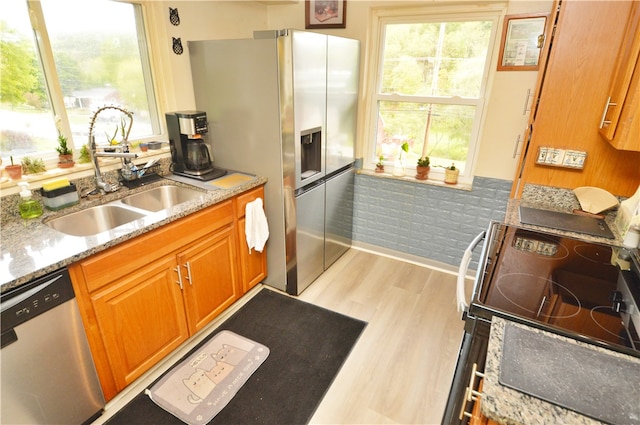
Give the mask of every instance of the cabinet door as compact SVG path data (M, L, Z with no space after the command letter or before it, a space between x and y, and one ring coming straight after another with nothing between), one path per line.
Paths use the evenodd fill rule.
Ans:
M178 255L177 259L181 272L185 298L185 308L190 333L194 333L203 327L230 305L239 297L238 290L237 269L235 235L233 226L228 226L203 238Z
M245 228L246 224L245 213L247 203L251 202L258 198L262 198L264 203L264 187L262 186L237 197L237 212L238 226L237 230L239 251L240 271L240 277L242 286L241 290L243 294L247 292L257 284L266 278L267 274L267 247L265 246L262 252L252 250L250 254L246 240Z
M600 128L600 134L614 146L618 149L640 151L640 119L638 115L640 111L640 66L639 62L640 56L640 4L634 1L617 62L616 69L609 94L609 98L604 111Z
M118 391L122 389L171 352L187 339L188 333L184 312L182 293L177 282L177 278L175 257L166 258L123 278L103 291L91 295L96 316Z
M266 249L266 245L261 253L254 249L250 252L246 241L245 230L246 219L243 216L238 222L239 253L240 261L240 270L242 285L242 294L247 292L256 285L266 278L267 274Z
M526 183L574 189L580 186L596 186L621 196L631 196L637 188L640 181L640 173L637 165L640 158L639 153L619 151L604 143L598 129L614 70L616 60L630 12L632 2L608 2L565 0L561 3L556 29L546 69L540 71L544 77L536 91L539 92L527 154L523 157L521 183L512 195L519 198ZM588 152L583 170L536 164L537 152L540 147L551 147Z

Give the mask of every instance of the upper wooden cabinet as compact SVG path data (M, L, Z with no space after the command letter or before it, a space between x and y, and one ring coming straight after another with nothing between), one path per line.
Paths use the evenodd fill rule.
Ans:
M599 132L599 124L602 118L604 105L609 96L610 84L614 76L619 51L624 39L634 3L630 1L595 1L563 0L557 10L555 28L548 57L541 67L536 93L538 97L531 114L525 153L517 173L512 192L512 197L519 198L526 183L573 189L582 186L597 186L619 196L631 196L640 184L640 153L619 150L603 140ZM539 147L549 147L587 152L584 168L580 170L535 164Z
M601 123L600 134L616 148L624 150L640 151L640 65L639 61L640 55L640 3L633 2L631 14L628 21L622 45L618 57L615 71Z

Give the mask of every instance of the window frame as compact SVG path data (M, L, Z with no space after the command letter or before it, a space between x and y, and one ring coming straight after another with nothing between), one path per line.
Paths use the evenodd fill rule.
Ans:
M372 10L369 32L367 38L372 46L367 64L368 74L365 80L364 90L365 94L365 110L363 138L363 169L373 171L378 160L376 156L378 112L378 102L383 101L405 101L444 104L471 105L476 107L466 164L459 177L459 185L471 185L480 148L480 138L487 109L494 66L497 56L497 43L501 21L506 11L506 5L501 2L488 5L470 6L453 5L449 6L432 6L397 8L380 7ZM489 20L493 22L483 74L479 98L418 96L410 96L380 93L382 77L384 54L385 28L389 24L431 22L456 21L463 20ZM446 164L432 164L429 180L444 180L444 169L433 166ZM413 170L417 164L405 164L406 169ZM392 166L391 161L385 161L385 165Z
M26 3L34 36L38 56L43 73L48 97L51 104L51 110L57 126L68 138L68 145L76 157L87 140L73 139L72 131L64 102L64 98L55 63L53 50L46 27L46 22L41 2L40 0L21 0ZM154 73L154 59L151 53L152 49L152 41L149 36L148 21L144 6L141 2L128 0L116 0L122 3L130 4L134 9L136 32L139 38L144 40L138 44L142 61L141 65L144 78L151 124L154 134L143 137L136 137L136 140L149 141L164 137L164 129L161 118L160 99L163 95L158 86ZM52 137L52 144L50 149L29 155L43 160L48 171L57 167L58 157L56 150L55 138ZM63 170L57 174L71 174L85 169L80 164L76 164L75 169Z

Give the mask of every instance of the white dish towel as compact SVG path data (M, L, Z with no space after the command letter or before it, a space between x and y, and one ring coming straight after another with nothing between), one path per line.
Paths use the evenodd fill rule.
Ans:
M259 252L262 252L265 244L269 236L269 232L267 220L263 208L263 202L261 198L256 198L255 200L246 204L245 211L246 220L245 225L245 232L249 253L254 249Z

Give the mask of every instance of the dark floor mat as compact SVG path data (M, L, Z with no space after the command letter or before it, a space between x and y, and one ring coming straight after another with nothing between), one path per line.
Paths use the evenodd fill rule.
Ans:
M303 424L309 421L367 323L269 290L263 289L232 316L211 333L212 337L218 332L226 329L267 346L270 350L269 357L251 377L223 410L209 424ZM154 404L145 394L141 393L106 423L111 425L150 424L183 424L180 420ZM194 348L192 352L205 343L207 339Z

